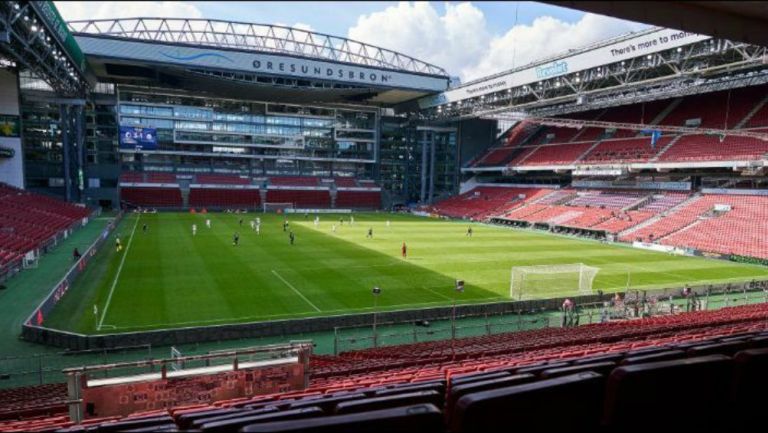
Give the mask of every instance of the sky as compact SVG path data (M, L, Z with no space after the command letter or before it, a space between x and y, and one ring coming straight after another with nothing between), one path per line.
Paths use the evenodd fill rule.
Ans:
M526 64L535 60L626 33L643 29L646 25L534 2L324 2L320 1L302 2L152 1L104 2L54 1L65 20L141 17L207 18L268 24L279 24L348 38L400 52L444 68L452 76L456 76L465 82Z

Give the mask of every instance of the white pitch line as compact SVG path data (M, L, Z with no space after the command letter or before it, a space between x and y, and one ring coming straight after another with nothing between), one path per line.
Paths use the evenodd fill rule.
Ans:
M140 214L138 214L127 245L111 287L101 318L97 327L97 331L100 331L107 313L112 297L129 250L140 218Z
M452 301L452 299L445 295L433 290L428 288L425 286L421 286L422 288L423 289L434 294L447 300Z
M272 273L277 277L286 285L290 288L299 296L312 307L318 312L322 311L310 301L300 292L292 285L281 276L277 271L273 270L272 269Z

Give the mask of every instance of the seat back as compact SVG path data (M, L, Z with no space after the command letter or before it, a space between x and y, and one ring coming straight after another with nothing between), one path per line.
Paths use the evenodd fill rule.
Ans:
M560 431L564 430L583 431L594 431L599 427L600 407L603 399L604 379L600 374L591 371L524 384L463 395L456 403L452 428L463 433L482 432L507 432L513 428L517 431Z
M314 433L375 433L396 432L443 433L445 429L442 414L436 406L429 404L417 405L358 413L338 415L307 419L275 422L245 426L240 431L244 433L286 433L291 432Z
M725 355L710 355L702 357L647 363L625 365L615 369L608 378L603 422L610 431L646 431L648 427L647 423L638 422L638 413L644 417L653 412L653 425L664 426L665 430L683 429L690 430L720 428L724 413L728 413L727 408L729 384L731 378L732 360ZM719 408L707 412L704 408Z

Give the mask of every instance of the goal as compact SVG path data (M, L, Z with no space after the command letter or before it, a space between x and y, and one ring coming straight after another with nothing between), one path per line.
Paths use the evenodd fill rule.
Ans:
M572 264L525 266L512 267L511 278L510 297L515 300L541 299L592 294L592 285L595 277L599 271L599 268L588 266L582 263Z
M294 209L294 203L269 203L265 202L263 205L263 212L265 213L270 212L285 213L286 209Z

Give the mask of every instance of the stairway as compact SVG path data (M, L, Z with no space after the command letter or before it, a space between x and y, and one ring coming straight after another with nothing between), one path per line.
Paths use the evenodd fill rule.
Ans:
M188 208L189 206L190 184L190 180L183 180L179 179L178 181L182 199L182 208Z
M677 141L682 138L682 135L679 135L675 137L663 148L652 158L648 161L651 162L657 162L663 154L667 152Z
M598 139L597 141L578 157L573 161L573 164L577 164L583 159L602 142L602 139Z
M660 124L663 119L676 108L681 104L684 98L680 97L672 101L669 106L668 106L663 110L653 119L651 121L648 125L656 125Z
M636 210L640 207L648 203L653 198L653 194L648 194L629 205L621 209L621 211L625 212L627 211Z
M632 233L652 224L669 215L670 215L687 206L700 197L701 197L701 193L697 193L692 196L686 200L660 214L642 222L639 224L629 228L617 234L619 236L624 236Z
M750 121L754 115L768 103L768 96L766 96L742 119L739 123L735 125L734 129L740 129Z
M677 230L675 230L660 237L654 240L657 241L657 242L666 238L674 234L680 233L692 228L702 222L702 220L697 218L697 219Z

